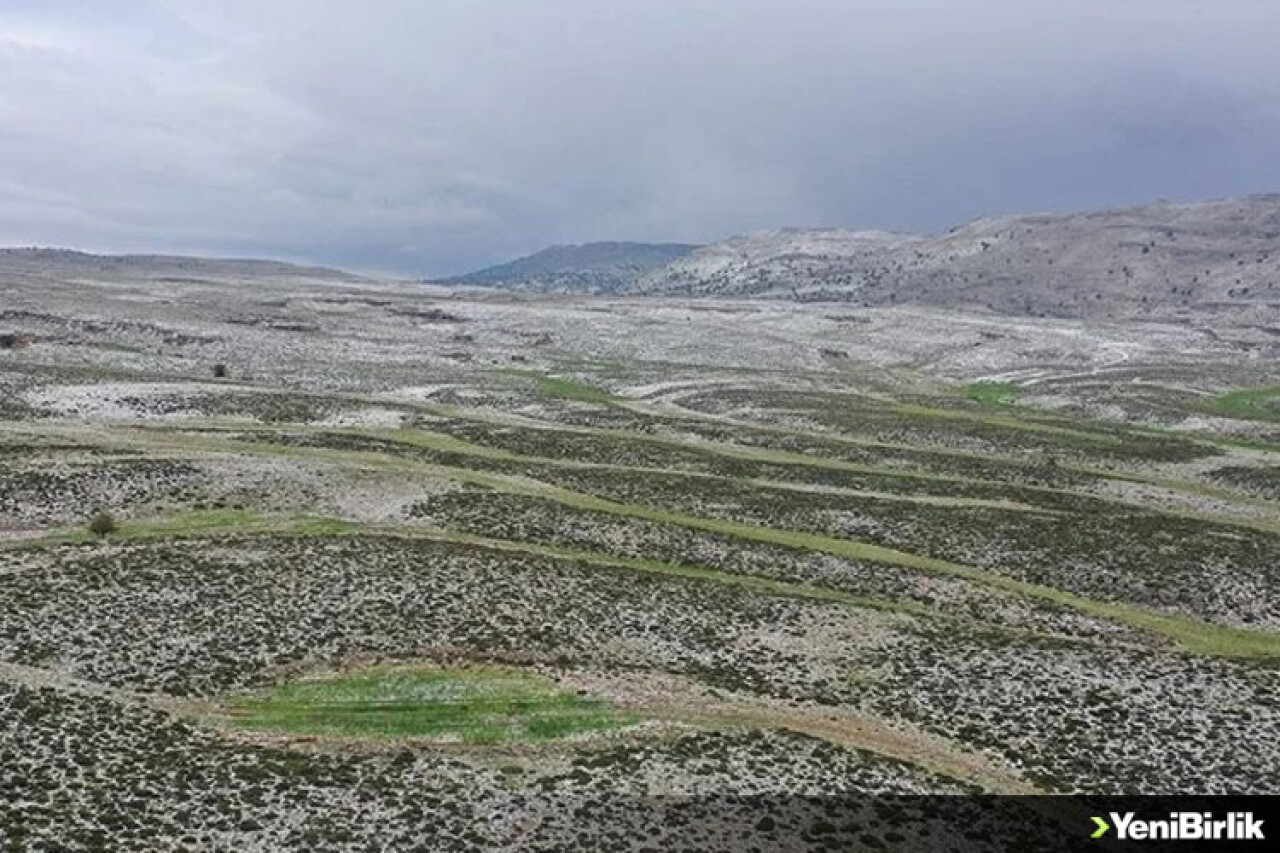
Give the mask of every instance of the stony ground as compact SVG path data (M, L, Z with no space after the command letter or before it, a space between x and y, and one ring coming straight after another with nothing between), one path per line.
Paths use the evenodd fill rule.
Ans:
M1280 793L1280 420L1277 346L1174 326L1094 325L812 305L521 298L337 281L61 281L32 274L5 284L0 370L0 848L137 850L713 848L804 827L809 848L849 845L966 849L920 833L929 821L851 811L838 797L971 791ZM252 733L227 724L236 699L301 676L391 663L447 668L480 663L527 670L624 711L635 724L552 743L485 745ZM105 510L119 527L98 537L87 523Z

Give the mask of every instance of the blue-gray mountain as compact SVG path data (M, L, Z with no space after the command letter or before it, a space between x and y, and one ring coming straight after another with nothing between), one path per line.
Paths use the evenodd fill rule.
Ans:
M557 245L507 263L446 280L442 283L480 285L555 292L613 292L633 285L645 276L687 255L699 247L692 244L668 243L597 242L573 245Z

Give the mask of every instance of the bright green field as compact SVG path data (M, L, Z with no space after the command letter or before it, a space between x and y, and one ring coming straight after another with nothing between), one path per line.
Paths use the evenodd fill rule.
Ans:
M569 379L543 374L536 371L505 369L497 372L532 379L537 385L539 392L549 397L611 406L619 401L617 397L597 387Z
M1212 411L1217 414L1240 419L1271 421L1280 421L1280 386L1271 388L1243 389L1226 393L1214 399L1211 404Z
M1010 403L1021 391L1021 387L1015 383L1007 382L977 382L965 386L963 390L965 398L984 405L1001 405Z
M423 668L381 668L345 675L300 680L280 685L265 695L235 698L230 704L232 722L240 728L285 733L374 738L421 738L479 744L545 740L619 727L635 721L633 717L613 710L603 701L560 690L552 682L531 674L500 668L439 669Z

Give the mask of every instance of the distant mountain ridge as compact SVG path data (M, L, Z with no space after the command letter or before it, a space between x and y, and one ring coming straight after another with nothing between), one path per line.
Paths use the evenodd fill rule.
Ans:
M344 281L365 281L362 276L334 268L301 265L266 259L235 259L159 254L135 254L101 255L60 248L34 247L0 248L0 272L8 274L46 274L53 272L69 276L89 278L126 273L147 278L197 279L204 276L286 277Z
M939 235L827 228L788 228L742 235L701 246L612 243L559 246L448 282L528 289L654 295L842 301L862 306L911 304L944 308L974 308L1018 316L1081 317L1134 317L1228 311L1253 313L1270 325L1280 325L1280 193L1194 203L1161 202L1128 208L1060 214L1017 215L978 219Z
M612 242L552 246L537 253L439 283L549 292L835 301L865 307L909 305L1064 318L1173 318L1230 314L1280 335L1280 193L1194 203L1161 202L1128 208L1073 213L1018 215L978 219L939 235L833 228L786 228L737 236L709 244ZM126 277L196 283L206 279L291 278L319 283L369 281L341 270L269 260L209 258L166 255L99 255L54 248L0 248L0 276L57 275L69 280Z
M596 242L580 244L551 246L534 254L468 274L438 281L447 284L486 285L513 289L568 292L613 292L632 285L644 276L669 264L697 249L698 245L677 243Z

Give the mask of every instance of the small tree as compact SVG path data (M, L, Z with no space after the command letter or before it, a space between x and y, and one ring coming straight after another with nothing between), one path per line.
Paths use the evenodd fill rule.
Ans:
M95 515L89 525L89 531L97 536L104 537L118 530L118 523L112 514L106 511L102 511Z

